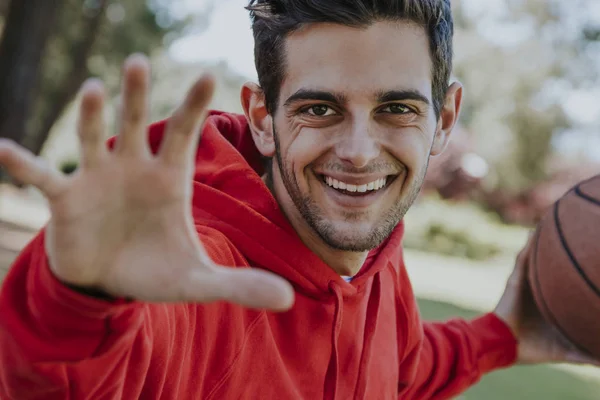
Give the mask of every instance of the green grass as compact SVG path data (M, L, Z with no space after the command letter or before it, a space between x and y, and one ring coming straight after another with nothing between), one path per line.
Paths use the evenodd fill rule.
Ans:
M459 399L465 400L600 400L600 384L593 382L548 366L517 366L508 369L496 371L487 375L475 386L462 395ZM444 320L454 317L471 318L479 314L477 312L441 302L423 299L419 299L419 304L424 320Z

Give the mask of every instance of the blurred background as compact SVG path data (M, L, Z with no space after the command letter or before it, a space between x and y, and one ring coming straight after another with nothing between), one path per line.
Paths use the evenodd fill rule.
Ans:
M469 318L493 308L530 229L552 203L579 181L600 173L600 3L596 0L452 0L456 27L454 77L466 86L466 103L448 151L432 160L425 187L417 203L407 216L406 261L425 319ZM195 78L207 69L217 76L218 88L212 108L240 112L239 89L246 80L256 80L253 59L253 43L245 0L152 0L140 1L89 0L0 0L0 136L15 140L68 174L77 168L78 156L75 128L77 92L85 79L93 75L104 80L109 88L111 106L105 118L113 126L119 102L120 66L131 52L143 52L153 59L152 120L166 118ZM492 374L460 398L465 399L600 399L600 371L588 367L537 366L513 368ZM16 185L0 172L0 281L18 252L49 217L42 197L33 189Z

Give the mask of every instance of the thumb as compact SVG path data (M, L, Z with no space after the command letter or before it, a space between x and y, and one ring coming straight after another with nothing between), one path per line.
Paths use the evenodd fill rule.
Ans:
M275 311L286 311L294 304L294 290L290 283L273 273L253 268L214 267L210 272L203 270L196 270L192 271L186 284L186 296L189 300L203 303L220 300L228 301L240 305L256 309L267 309Z
M528 274L530 258L535 246L536 236L537 238L536 231L530 232L525 246L519 253L516 259L515 266L513 270L509 279L510 283L515 284L524 282L527 278Z
M525 247L521 250L516 259L515 265L507 281L504 292L501 297L494 311L498 317L502 319L511 329L514 335L518 337L523 323L527 316L532 300L530 290L528 284L528 276L530 256L535 238L534 232L530 233Z

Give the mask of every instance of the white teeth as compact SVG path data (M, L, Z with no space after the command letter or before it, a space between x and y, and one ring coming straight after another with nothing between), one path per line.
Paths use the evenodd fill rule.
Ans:
M358 185L350 184L345 183L337 180L327 176L326 175L325 180L326 184L336 189L345 190L351 192L355 192L364 193L368 191L378 190L385 186L387 178L382 178L367 184Z

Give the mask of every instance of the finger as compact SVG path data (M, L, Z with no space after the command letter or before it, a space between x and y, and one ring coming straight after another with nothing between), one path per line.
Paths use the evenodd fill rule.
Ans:
M94 79L90 79L84 84L78 124L78 130L81 152L81 163L83 167L92 167L96 165L108 155L108 151L104 139L105 125L103 116L104 98L105 95L103 86L101 82Z
M518 262L522 263L526 261L529 256L529 255L533 249L536 239L536 230L533 230L529 232L526 244L523 248L519 253L517 257L517 262Z
M214 79L209 75L205 75L196 82L189 91L184 102L169 120L167 124L165 135L159 152L159 156L163 162L172 165L184 165L189 163L194 158L201 131L201 125L204 119L206 108L211 101L214 90Z
M247 268L237 269L222 267L218 267L215 272L209 272L194 270L186 283L186 296L189 296L188 301L208 302L222 300L227 301L250 308L261 309L267 309L275 311L283 311L288 309L292 306L294 299L294 292L292 286L282 278L265 271Z
M119 129L119 135L116 142L116 151L120 154L131 156L149 156L150 152L146 132L146 128L148 109L148 103L150 66L146 57L142 55L137 54L129 57L125 63L122 93L122 112Z
M519 284L525 281L527 278L530 260L531 255L534 250L536 238L537 238L536 231L532 231L529 235L526 244L517 256L515 266L508 281L512 284Z
M66 178L56 170L47 165L42 159L37 157L24 148L9 140L0 138L0 166L5 168L9 174L22 183L35 186L42 191L46 197L50 199L59 195L65 187L66 182Z

